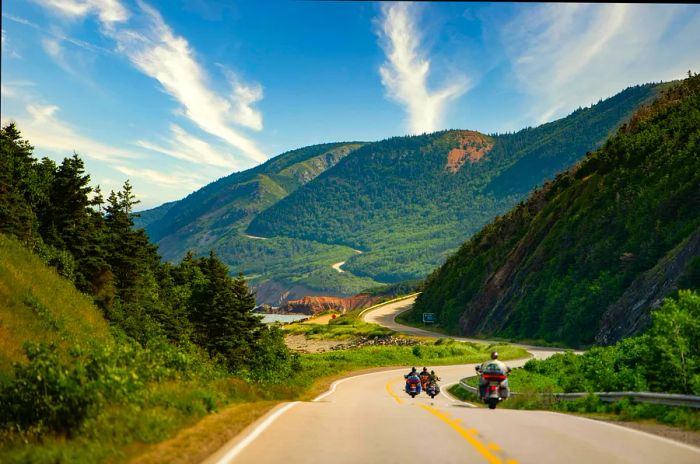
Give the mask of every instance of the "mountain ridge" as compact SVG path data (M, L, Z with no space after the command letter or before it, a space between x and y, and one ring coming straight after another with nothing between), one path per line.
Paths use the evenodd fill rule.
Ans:
M458 129L414 136L393 137L382 141L360 143L311 179L287 190L278 174L290 167L283 163L300 164L313 157L306 149L340 146L326 143L285 153L256 168L223 178L168 208L159 219L145 226L166 259L177 259L189 249L200 255L214 248L234 271L254 276L249 283L260 290L261 303L278 304L307 295L300 293L286 294L285 287L312 295L349 296L369 287L425 277L478 228L517 203L527 191L595 149L640 104L653 98L658 92L658 84L630 87L617 95L551 123L510 134L486 134ZM225 201L227 183L249 191L240 204ZM530 170L522 174L523 179L506 180L519 162ZM261 186L260 201L256 208L254 187ZM339 273L330 266L343 261L343 273ZM267 238L263 241L247 238L241 234ZM302 252L318 257L313 264ZM364 251L357 255L352 249Z
M648 325L648 309L674 289L685 274L692 273L687 266L698 265L696 240L688 239L700 230L700 158L697 151L700 134L700 78L696 76L667 89L652 105L644 106L599 149L531 194L528 199L487 225L428 278L411 317L417 321L419 312L436 312L442 326L463 334L558 341L574 346L597 343L613 343L623 336L632 335ZM638 290L635 295L624 294L636 281Z

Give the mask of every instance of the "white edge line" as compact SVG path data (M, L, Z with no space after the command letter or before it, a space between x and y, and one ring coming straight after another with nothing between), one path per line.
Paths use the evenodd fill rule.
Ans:
M228 464L249 445L278 418L294 406L302 402L300 401L295 401L285 405L271 414L234 447L224 454L220 459L216 461L216 464ZM404 369L391 369L393 370L373 372L352 376L337 380L331 386L329 390L313 399L312 402L317 402L334 393L338 385L348 380L370 375L395 371L401 371Z
M678 441L657 435L640 430L612 423L602 420L598 420L580 416L551 411L542 411L547 413L567 416L609 426L624 430L628 432L631 432L668 443L688 449L697 453L700 453L700 448Z
M269 416L247 436L240 442L217 461L216 464L225 464L229 463L267 428L280 416L288 410L301 402L296 401L287 404Z
M441 387L441 394L445 396L448 400L454 403L458 402L466 405L471 408L477 408L477 406L469 402L465 401L462 400L451 395L448 391L448 389L454 385L458 385L458 382L457 382Z

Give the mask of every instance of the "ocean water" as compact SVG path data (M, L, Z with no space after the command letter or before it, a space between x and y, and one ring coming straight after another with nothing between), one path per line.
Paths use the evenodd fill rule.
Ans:
M307 315L300 315L278 314L258 314L263 316L263 323L269 323L278 322L285 323L294 322L311 317Z

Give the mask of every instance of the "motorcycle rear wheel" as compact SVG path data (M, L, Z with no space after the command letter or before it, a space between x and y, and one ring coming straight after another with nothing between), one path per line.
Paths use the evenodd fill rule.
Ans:
M488 401L488 405L489 409L496 409L496 407L499 401L497 398L489 398Z

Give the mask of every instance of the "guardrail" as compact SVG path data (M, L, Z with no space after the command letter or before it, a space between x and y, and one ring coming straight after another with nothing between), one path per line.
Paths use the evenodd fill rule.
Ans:
M549 396L561 400L573 400L593 394L600 398L604 402L614 402L625 398L629 398L637 402L644 403L658 404L670 406L678 406L694 408L700 408L700 396L675 394L670 394L646 392L595 392L591 393L583 392L577 392L573 393L540 393L541 396ZM478 388L467 384L466 380L475 377L469 377L460 380L459 385L464 389L478 396ZM510 392L510 396L517 396L518 392Z

